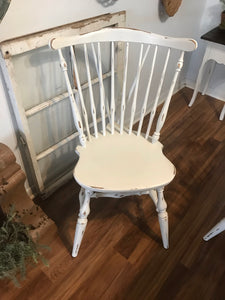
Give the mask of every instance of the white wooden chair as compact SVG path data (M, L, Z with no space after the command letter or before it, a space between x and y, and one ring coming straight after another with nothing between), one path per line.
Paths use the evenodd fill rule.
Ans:
M107 28L98 31L76 36L55 38L50 41L50 47L58 50L61 66L64 73L70 99L75 125L79 134L80 144L76 149L79 155L79 160L74 171L74 177L81 187L79 198L80 206L73 247L72 256L76 258L85 231L90 210L89 206L90 198L99 197L114 197L119 198L130 195L136 195L149 194L156 205L164 248L169 248L168 235L168 218L166 210L167 205L164 199L163 193L164 187L175 177L175 166L162 154L162 144L158 141L161 129L165 121L170 101L178 75L183 65L184 52L196 49L197 44L193 39L179 38L171 38L137 30L121 28ZM174 72L167 74L171 82L169 87L164 88L164 103L156 124L156 128L153 135L149 136L158 103L163 100L160 95L170 58L174 61L173 50L178 58L174 64ZM143 136L141 133L144 117L151 110L147 131ZM107 64L106 54L109 53L109 80L104 80L103 70ZM69 69L67 61L69 55L64 53L69 47L73 69ZM96 89L93 66L97 75L99 93ZM138 131L134 132L133 125L139 119ZM151 106L150 105L150 96L154 93ZM137 61L134 59L137 54ZM121 87L121 92L117 90Z

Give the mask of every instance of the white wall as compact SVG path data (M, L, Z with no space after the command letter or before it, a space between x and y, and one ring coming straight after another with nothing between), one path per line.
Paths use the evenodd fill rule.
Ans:
M127 26L146 30L167 35L176 36L191 37L199 40L200 35L212 28L218 25L220 16L221 6L218 0L197 1L193 0L184 1L176 15L162 22L159 16L159 5L160 1L152 0L141 0L137 1L125 0L119 0L113 5L106 8L95 0L85 0L81 1L77 0L19 0L21 1L12 0L10 7L5 17L0 25L0 41L50 28L72 22L106 13L116 12L122 10L126 10L127 14ZM7 105L7 101L2 83L0 81L0 141L8 145L15 153L20 164L22 164L19 152L16 146L16 141L9 111ZM199 50L195 53L186 57L186 75L187 82L191 87L195 80L200 63L203 55L204 46L201 41ZM223 68L219 68L220 76L224 72ZM225 90L221 82L221 94ZM217 91L219 90L217 85Z

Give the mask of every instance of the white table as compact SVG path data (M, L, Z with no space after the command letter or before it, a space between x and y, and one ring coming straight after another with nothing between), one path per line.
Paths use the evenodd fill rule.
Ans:
M204 68L206 63L210 60L212 60L212 62L204 84L204 89L203 87L202 95L204 95L208 87L209 82L212 74L214 70L216 63L223 64L225 65L225 31L222 31L217 27L203 35L201 38L206 41L206 48L202 63L199 71L197 79L196 84L192 98L188 106L191 107L195 101L197 94L199 90L202 79ZM206 241L217 235L225 230L225 217L219 222L202 238ZM220 121L224 119L225 111L225 105L224 105L219 117Z
M199 71L194 91L192 98L189 104L189 107L191 107L195 101L196 99L197 94L199 90L202 79L202 78L204 71L205 64L210 60L212 60L212 63L211 63L209 72L207 73L202 94L203 96L206 92L210 79L215 67L216 63L223 64L225 65L225 32L221 30L217 27L203 35L201 38L202 39L206 41L206 48L202 63L200 68ZM222 111L221 111L219 119L222 120L224 119L225 111L225 106L224 104Z

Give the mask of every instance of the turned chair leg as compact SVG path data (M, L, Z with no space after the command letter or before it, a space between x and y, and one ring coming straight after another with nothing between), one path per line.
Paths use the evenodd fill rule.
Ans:
M81 189L79 194L80 208L80 209L76 226L74 241L72 253L72 256L75 257L79 254L78 253L82 240L86 228L87 222L87 218L90 212L90 206L89 206L91 194L90 192L82 188Z
M156 207L157 207L158 216L160 227L163 244L164 249L168 249L169 248L168 231L168 215L166 211L167 206L166 202L164 198L163 192L164 188L162 187L157 189L157 195L158 199Z

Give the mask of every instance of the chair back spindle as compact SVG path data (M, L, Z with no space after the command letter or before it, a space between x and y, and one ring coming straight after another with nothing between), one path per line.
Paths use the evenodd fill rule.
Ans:
M106 135L106 131L105 114L105 105L104 90L102 74L102 66L101 53L101 49L99 41L97 44L98 48L98 62L99 78L100 96L101 117L102 123L102 132L104 136Z
M53 49L58 49L62 69L64 73L72 110L75 125L79 133L81 146L85 146L86 142L85 134L90 141L93 132L93 137L98 138L100 132L104 136L109 132L113 135L117 127L121 135L125 130L130 134L132 133L134 124L139 121L136 134L141 135L144 119L148 113L149 115L147 130L144 137L148 139L151 132L153 121L156 115L156 110L159 104L163 102L163 106L159 115L154 133L151 137L152 144L157 142L166 118L170 102L177 79L179 73L182 67L185 51L191 51L197 48L197 43L191 39L181 38L171 38L132 29L118 28L107 28L98 31L76 36L52 39L50 44ZM68 63L63 56L62 48L69 47L70 49L72 65L76 84L75 89L75 93L78 93L81 110L80 115L78 106L76 102L72 85L74 83L70 78L67 68ZM83 57L76 55L76 47L79 47L79 54L82 52ZM85 67L78 67L82 60L85 64ZM171 87L167 88L169 79ZM93 74L97 74L97 78L93 78ZM86 83L80 83L82 77L82 82L86 80ZM117 74L119 69L122 74ZM165 96L165 88L168 89ZM119 78L123 82L118 82ZM88 91L83 91L86 87ZM122 59L119 55L123 55ZM92 123L88 121L92 119ZM81 77L79 73L82 72ZM120 89L121 93L117 91Z
M141 111L141 114L138 129L137 135L140 135L146 111L148 99L149 98L149 94L152 81L153 72L155 65L156 57L158 48L156 45L155 48L152 61L152 65L150 71L148 83L146 90L145 96L143 104Z
M72 61L73 66L76 78L77 87L78 89L81 106L81 108L83 116L86 129L89 141L91 139L91 135L90 134L88 118L86 108L85 106L83 94L81 86L79 73L78 71L77 62L74 49L73 46L70 46L70 49Z
M137 73L136 81L135 84L133 100L131 108L131 112L129 128L129 134L131 134L133 127L134 119L136 110L136 106L138 90L140 77L142 64L143 46L143 44L141 44L139 58Z
M86 69L88 81L89 92L90 98L90 104L92 117L94 128L94 132L96 139L98 136L97 122L96 117L96 111L94 99L92 84L91 79L90 68L88 54L87 50L87 46L88 45L84 44L84 51L85 59Z
M111 108L110 106L111 114L111 134L114 134L114 130L115 114L115 46L113 40L111 43Z
M162 87L164 80L167 67L170 55L170 47L167 51L166 60L165 58L164 66L159 83L158 90L157 88L157 92L153 105L153 109L151 111L148 125L145 137L148 138L155 115L159 100L160 95L161 93Z
M161 111L157 121L156 129L152 137L152 141L153 143L157 142L160 136L160 132L165 122L170 102L173 92L175 84L177 80L178 75L182 68L183 64L184 55L184 51L182 51L181 55L178 61L176 71L173 78L168 94Z
M122 92L121 107L121 111L120 128L120 134L123 134L124 126L124 121L126 105L126 94L127 76L128 65L129 49L129 44L127 41L126 46L125 54L124 65L124 72L123 79Z

